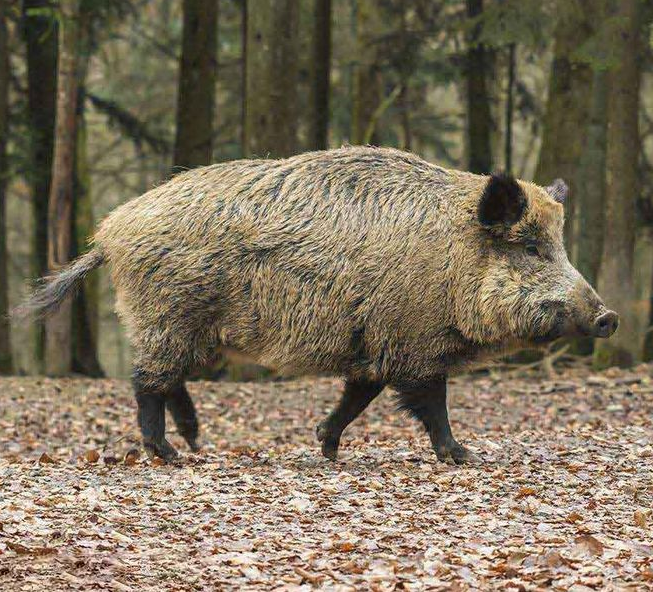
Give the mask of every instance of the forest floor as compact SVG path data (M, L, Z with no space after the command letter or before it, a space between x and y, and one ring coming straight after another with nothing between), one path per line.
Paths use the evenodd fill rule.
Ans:
M256 384L195 382L188 386L200 413L204 451L191 455L174 433L170 439L184 454L181 466L158 465L132 452L138 441L134 406L128 382L111 380L9 378L0 380L0 590L306 590L317 588L349 590L504 589L530 590L653 589L653 366L641 366L633 371L609 371L598 376L585 368L568 369L557 378L509 375L462 377L452 380L450 406L454 434L484 459L480 466L451 466L439 463L416 423L395 410L391 396L384 394L345 434L337 463L322 458L314 434L315 425L334 404L340 385L337 380L321 379Z

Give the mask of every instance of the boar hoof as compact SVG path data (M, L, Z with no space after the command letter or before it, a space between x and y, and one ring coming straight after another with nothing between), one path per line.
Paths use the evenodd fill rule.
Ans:
M340 441L339 437L335 437L328 429L325 424L325 422L322 422L318 425L316 430L318 441L322 442L321 450L323 455L328 459L334 461L336 460Z
M436 455L439 461L457 465L466 464L477 464L481 461L479 457L455 441L454 441L442 446L435 448Z
M171 462L179 458L179 454L171 444L164 438L160 440L146 439L143 443L146 453L150 459L157 457L161 458L167 462Z

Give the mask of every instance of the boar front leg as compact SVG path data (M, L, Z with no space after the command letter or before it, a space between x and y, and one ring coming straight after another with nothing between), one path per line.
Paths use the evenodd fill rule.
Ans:
M320 422L316 430L318 439L322 444L321 450L323 455L330 460L336 459L342 433L347 426L362 413L384 388L384 384L373 382L346 380L343 394L337 406L324 421Z
M413 386L400 388L398 392L400 408L407 410L417 419L422 422L431 439L432 446L438 459L443 462L452 462L459 464L475 460L475 456L456 441L452 434L448 416L446 397L446 376L442 376L426 385Z

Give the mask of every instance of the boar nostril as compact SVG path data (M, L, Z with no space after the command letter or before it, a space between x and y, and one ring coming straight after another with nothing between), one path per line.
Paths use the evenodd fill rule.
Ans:
M606 338L612 335L617 329L619 322L619 316L613 311L608 311L596 318L594 325L594 335L597 337Z

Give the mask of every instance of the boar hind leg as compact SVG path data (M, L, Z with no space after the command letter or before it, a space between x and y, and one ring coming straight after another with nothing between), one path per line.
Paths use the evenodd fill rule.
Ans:
M167 461L171 461L178 457L178 453L174 448L165 438L165 412L166 394L178 383L178 379L172 380L167 375L149 373L136 366L132 378L138 409L138 422L142 435L144 447L149 457L157 456Z
M199 427L195 407L185 386L181 384L166 394L165 399L165 403L177 427L178 432L186 441L193 452L199 451L200 447L197 442Z
M382 390L384 385L380 383L348 380L345 384L344 392L337 406L324 421L317 426L317 436L322 445L321 449L324 456L332 461L336 459L342 433L347 426L363 412Z
M452 434L448 417L446 397L446 379L443 375L441 378L423 386L399 388L399 407L408 411L417 419L421 421L430 437L432 446L439 461L461 464L475 459L474 455L468 451L456 441Z

